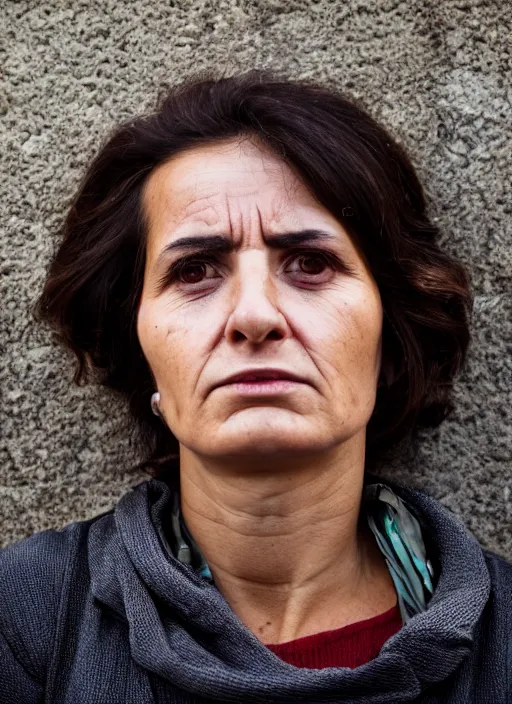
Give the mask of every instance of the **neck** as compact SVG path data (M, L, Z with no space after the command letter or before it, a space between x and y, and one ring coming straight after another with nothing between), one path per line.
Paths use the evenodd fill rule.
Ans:
M181 509L187 525L208 563L217 587L238 617L265 643L275 643L334 628L380 613L395 604L396 593L384 560L365 522L359 520L364 476L364 445L359 438L353 438L352 446L320 456L290 459L242 458L228 463L199 458L182 448L180 456Z

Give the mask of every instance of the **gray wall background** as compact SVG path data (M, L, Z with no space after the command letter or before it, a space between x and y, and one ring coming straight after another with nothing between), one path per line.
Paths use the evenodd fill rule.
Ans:
M127 472L137 455L124 428L125 409L107 390L72 386L72 357L51 343L48 333L34 324L28 311L40 289L56 240L56 232L81 173L112 125L152 106L159 90L200 68L221 67L230 73L255 66L282 68L296 75L332 79L361 100L409 148L430 199L432 215L443 228L442 244L470 267L476 299L470 360L456 383L456 413L437 430L424 432L417 448L404 448L381 472L427 490L461 516L478 541L512 560L512 333L511 132L511 48L512 8L509 0L424 0L360 2L353 0L197 0L61 0L0 2L8 22L2 23L0 96L1 178L1 387L0 538L3 546L37 531L84 519L110 508L126 490L146 477Z

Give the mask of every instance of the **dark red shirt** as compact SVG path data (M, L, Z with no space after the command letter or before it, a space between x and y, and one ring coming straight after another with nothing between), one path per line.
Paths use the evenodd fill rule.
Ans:
M402 620L398 603L388 611L371 618L347 625L338 629L326 631L278 644L267 644L268 648L282 659L295 666L317 669L328 667L347 667L354 668L363 664L376 657L385 642L402 627Z

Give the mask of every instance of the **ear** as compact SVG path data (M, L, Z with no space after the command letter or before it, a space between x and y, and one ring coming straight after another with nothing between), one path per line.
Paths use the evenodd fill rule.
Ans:
M153 414L158 416L161 417L161 415L159 407L160 397L160 393L155 391L151 397L151 407Z

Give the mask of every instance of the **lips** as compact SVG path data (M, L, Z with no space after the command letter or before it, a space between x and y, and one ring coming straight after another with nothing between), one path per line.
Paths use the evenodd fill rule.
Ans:
M215 386L221 386L234 383L253 382L268 380L290 380L305 383L305 379L289 371L271 368L262 368L258 369L251 369L242 371L230 376Z

